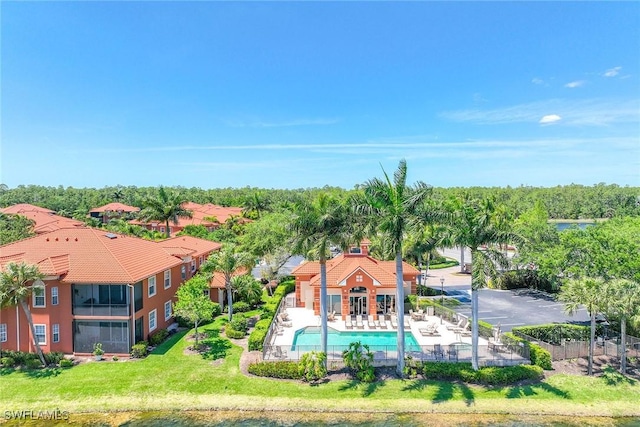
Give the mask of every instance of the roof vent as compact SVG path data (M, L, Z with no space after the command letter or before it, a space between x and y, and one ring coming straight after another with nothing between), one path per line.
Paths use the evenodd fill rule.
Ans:
M117 235L112 233L106 233L105 236L110 239L114 239L117 238Z

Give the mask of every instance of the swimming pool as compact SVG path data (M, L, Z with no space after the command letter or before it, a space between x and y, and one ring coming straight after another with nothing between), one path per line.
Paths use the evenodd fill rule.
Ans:
M369 346L371 351L380 350L396 351L397 347L397 331L338 331L328 327L327 346L347 349L350 343L358 341ZM320 327L307 327L296 331L291 349L296 351L297 347L320 346ZM411 332L405 332L405 350L410 351L419 351L420 347L414 336Z

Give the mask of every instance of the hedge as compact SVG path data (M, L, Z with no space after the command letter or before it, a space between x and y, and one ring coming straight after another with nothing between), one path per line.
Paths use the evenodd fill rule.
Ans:
M263 293L263 299L265 303L262 307L262 313L260 316L260 321L257 322L249 337L248 344L249 351L261 351L269 328L273 320L273 318L282 298L295 290L295 280L286 280L288 281L281 282L275 290L272 296L269 296Z
M548 324L532 326L515 327L511 330L515 333L521 333L525 335L530 336L538 340L557 345L561 345L562 340L589 341L590 337L590 327L588 326L577 325L562 323L557 324Z
M474 371L471 364L463 362L455 363L431 362L423 362L418 368L417 373L422 375L427 379L433 379L449 381L462 381L468 383L476 383L490 385L506 385L515 383L525 380L541 380L543 377L543 371L541 367L533 365L522 365L502 367L482 367L478 371Z
M299 366L297 362L287 361L279 361L277 362L260 362L249 365L248 372L257 376L274 378L287 379L301 379L302 377L299 371Z
M553 369L552 364L551 353L541 347L515 335L511 332L506 332L502 337L503 342L508 345L520 345L520 343L528 347L530 360L532 364L541 367L542 369L549 370Z

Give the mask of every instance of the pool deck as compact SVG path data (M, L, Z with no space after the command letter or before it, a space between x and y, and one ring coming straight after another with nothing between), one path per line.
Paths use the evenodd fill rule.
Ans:
M404 331L411 332L421 348L418 352L407 348L406 355L421 360L446 361L471 361L471 337L467 334L463 335L447 328L455 326L435 316L428 316L421 320L413 320L408 313L405 317L409 322L409 327ZM311 349L293 345L296 332L307 327L320 328L320 316L314 315L312 310L304 308L287 308L288 320L285 327L282 322L278 322L278 332L272 335L271 343L265 347L262 357L266 360L299 360L302 355ZM523 357L520 351L498 343L487 341L484 337L479 337L478 354L480 365L504 366L530 363L528 357ZM397 353L394 346L379 346L371 345L371 350L374 354L374 365L387 365L396 363ZM337 331L394 332L398 330L391 327L390 321L386 320L387 329L369 327L368 322L364 322L364 328L357 328L353 321L353 328L347 329L344 321L337 316L336 320L328 322L328 327ZM331 363L341 363L343 346L329 346L327 356ZM420 330L430 324L435 324L437 328L437 336L424 336Z

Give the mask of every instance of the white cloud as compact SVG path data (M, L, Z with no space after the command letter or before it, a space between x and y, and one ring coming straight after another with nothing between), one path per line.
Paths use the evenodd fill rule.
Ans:
M603 73L604 78L605 77L614 77L619 74L619 73L622 68L623 67L617 66L607 70Z
M576 81L570 82L564 85L565 87L570 88L575 88L583 86L586 82L585 80L578 80L580 81Z
M561 118L560 116L555 114L550 114L552 115L546 115L542 117L539 121L540 124L549 124L554 123L561 120Z
M541 79L536 77L537 78L533 78L531 82L534 84L539 85L543 85L545 83L544 80Z
M475 109L441 112L439 116L445 119L458 122L468 122L480 124L539 123L541 117L548 115L550 110L561 117L563 125L586 126L603 126L615 123L640 123L640 99L623 100L609 99L611 100L595 99L577 101L564 99L551 99L543 101L504 107L490 110Z

